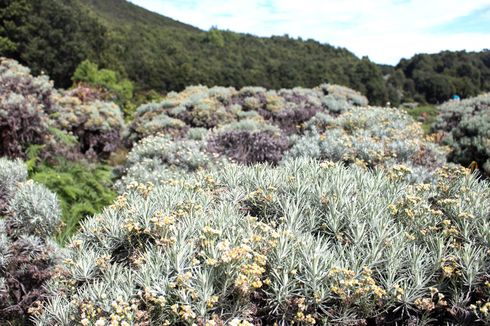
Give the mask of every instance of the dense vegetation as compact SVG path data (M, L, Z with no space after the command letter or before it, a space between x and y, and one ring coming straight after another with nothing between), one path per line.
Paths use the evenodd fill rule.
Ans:
M6 324L22 325L29 323L30 309L36 309L45 296L47 291L43 288L45 283L55 272L56 265L61 262L61 255L59 247L50 239L59 226L61 210L56 195L43 186L27 179L27 166L18 160L12 161L0 157L0 217L6 216L5 220L0 218L0 320Z
M0 56L8 56L28 65L36 75L42 72L48 73L59 86L67 87L71 85L71 77L75 69L82 60L88 57L98 61L107 41L107 30L76 0L63 1L59 0L5 0L0 2Z
M419 54L409 59L402 59L395 68L385 67L384 72L388 74L387 89L391 99L396 99L392 96L396 91L402 101L411 101L435 103L441 103L447 101L452 95L457 94L463 98L471 97L490 90L490 50L485 50L481 52L467 52L463 51L455 52L446 51L436 54Z
M449 156L449 160L468 166L473 163L478 167L488 176L490 176L490 94L486 93L479 96L461 101L453 101L445 103L439 107L439 114L433 128L433 132L440 132L443 137L443 141L453 149Z
M490 54L488 50L479 53L447 52L432 55L422 54L403 60L395 67L376 65L367 58L359 59L346 49L337 48L311 40L294 39L285 35L265 38L215 29L204 31L145 10L124 0L42 0L38 1L18 0L7 0L0 3L0 55L12 57L29 66L37 74L43 71L48 73L58 86L67 87L71 85L71 78L77 66L84 60L88 59L102 67L118 72L108 78L113 80L127 78L134 82L138 94L152 90L160 92L179 91L192 84L232 86L236 88L253 85L276 89L300 86L312 87L326 82L348 86L361 92L374 104L384 104L388 101L395 105L410 101L440 103L457 94L465 98L490 90ZM125 96L130 93L126 84L123 91ZM76 75L76 81L83 81L80 75ZM129 104L124 97L124 105Z
M61 201L63 227L56 233L59 239L65 239L78 227L78 221L88 215L92 215L111 202L115 196L109 188L111 184L111 169L104 164L100 164L98 160L108 158L118 147L121 142L121 134L125 127L121 112L115 103L102 102L95 98L88 96L83 97L79 94L98 94L94 92L81 93L79 88L66 92L57 90L46 76L33 77L28 69L11 60L0 57L0 156L25 158L30 176L58 194Z
M75 83L70 90L56 89L47 76L34 77L28 69L12 59L0 58L0 258L0 320L13 325L206 325L314 324L367 325L489 324L490 320L490 258L490 185L484 177L489 174L490 114L489 94L461 101L450 101L436 108L438 115L429 135L410 115L418 110L372 106L361 93L340 85L324 84L311 88L277 89L191 86L163 97L149 93L139 99L144 103L124 116L121 109L133 106L132 83L114 71L83 60L71 78ZM417 109L432 114L434 107Z

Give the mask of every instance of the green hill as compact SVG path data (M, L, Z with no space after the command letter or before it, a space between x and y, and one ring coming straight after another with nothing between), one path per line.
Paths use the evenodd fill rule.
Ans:
M452 51L444 51L434 54L418 54L409 59L402 59L396 67L383 67L383 72L389 76L387 83L387 88L390 93L394 89L398 90L400 97L408 101L414 100L419 102L440 103L445 101L451 97L454 93L464 98L468 98L490 90L490 50L484 50L480 52Z
M348 86L361 92L374 104L384 104L387 100L397 105L402 101L413 101L435 103L447 100L454 93L466 97L490 90L490 55L488 50L479 53L451 52L447 51L431 55L421 54L400 62L396 67L377 65L366 58L360 59L348 50L311 40L293 39L286 35L266 38L215 29L205 31L144 9L124 0L5 0L0 2L0 55L13 58L30 67L34 74L47 72L59 87L69 87L72 82L71 77L79 63L88 58L102 68L111 69L134 82L137 92L155 90L160 92L179 91L190 85L201 84L209 86L219 85L239 88L250 85L255 85L273 89L298 87L313 87L326 82Z
M87 58L97 63L102 67L114 70L135 82L138 90L155 90L164 92L181 89L191 84L219 85L240 87L254 85L275 88L302 86L311 87L327 82L345 85L359 90L368 96L371 101L380 103L385 101L385 90L381 72L377 66L367 59L361 60L346 49L338 48L311 40L305 41L284 36L265 38L214 29L204 31L151 12L123 0L40 0L35 2L24 0L7 0L0 3L0 18L2 25L0 32L0 54L14 58L31 67L34 73L47 71L58 86L69 87L71 75L77 64Z

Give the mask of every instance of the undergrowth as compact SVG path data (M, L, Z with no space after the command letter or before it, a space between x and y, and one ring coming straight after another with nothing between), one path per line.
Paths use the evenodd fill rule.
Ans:
M81 162L72 162L58 157L56 164L51 164L44 161L40 161L34 157L36 151L30 151L31 156L28 162L29 174L31 179L46 186L49 189L57 194L61 205L63 226L57 237L58 242L64 244L78 228L79 222L87 216L91 216L100 212L102 208L110 204L115 199L115 193L112 189L112 167L102 164L89 164Z

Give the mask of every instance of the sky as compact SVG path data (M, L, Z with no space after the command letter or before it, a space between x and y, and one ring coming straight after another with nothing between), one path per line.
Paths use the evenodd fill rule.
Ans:
M312 39L339 47L344 47L360 57L367 56L376 63L397 64L401 58L409 58L417 53L433 53L445 50L456 50L479 51L490 47L490 0L227 0L129 0L135 4L179 21L207 30L214 26L223 29L262 36L283 35Z

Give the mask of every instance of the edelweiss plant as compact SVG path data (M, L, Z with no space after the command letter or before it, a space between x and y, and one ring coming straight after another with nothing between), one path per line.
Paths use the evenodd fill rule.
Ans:
M476 97L459 101L449 101L440 106L438 118L432 127L432 131L437 132L442 132L444 137L443 142L451 147L452 151L449 156L449 160L468 166L474 161L485 175L490 175L490 94L484 94Z
M367 105L367 99L355 91L340 86L325 84L313 89L296 88L292 89L269 90L259 87L245 87L239 90L233 88L196 86L192 86L179 93L172 92L160 103L152 103L144 105L137 109L136 117L131 126L132 138L136 140L160 132L166 133L176 137L184 135L188 128L202 128L211 129L244 119L256 118L265 120L277 126L287 134L295 133L300 125L308 120L318 112L324 112L335 115L354 106Z
M8 324L28 324L30 316L38 307L45 294L44 286L46 281L52 276L59 261L60 252L57 246L49 240L57 228L60 221L60 209L55 195L42 186L26 180L27 176L26 166L20 161L10 161L4 158L0 158L0 283L0 320Z
M290 160L275 168L265 165L245 166L226 164L218 170L198 171L178 179L168 178L157 185L150 183L132 183L114 203L102 213L83 222L81 230L72 241L70 256L64 261L64 271L48 283L50 298L36 316L36 325L156 325L184 325L323 324L420 324L430 319L455 323L481 323L488 314L488 281L490 238L490 184L478 180L463 168L446 167L439 169L432 184L412 184L407 181L409 167L398 165L386 172L368 172L357 166L347 167L328 161L322 163L308 159Z
M109 102L103 102L96 100L92 102L83 102L77 97L64 96L57 98L59 106L57 112L53 116L56 125L59 129L64 130L76 136L79 142L81 153L96 155L105 159L121 145L122 139L126 132L126 126L124 121L122 112L116 104Z
M435 144L425 137L421 126L405 113L397 109L372 107L363 107L350 109L336 117L320 113L305 124L305 131L304 135L290 137L294 145L285 155L286 159L300 157L311 157L322 160L330 160L356 164L367 168L380 167L391 169L394 165L402 163L411 167L414 174L414 179L425 180L431 176L431 171L445 163L446 149Z
M123 192L126 186L133 183L144 183L151 182L155 185L170 178L180 178L185 177L188 173L203 169L212 169L216 166L219 166L224 160L206 150L206 146L204 142L195 140L173 140L169 137L165 135L148 136L139 142L128 155L125 174L116 184L116 188Z
M28 146L34 144L44 144L47 140L49 127L47 114L51 112L55 106L53 98L54 89L52 84L46 76L33 77L30 73L29 69L21 65L16 61L4 58L0 58L0 128L2 132L0 136L0 156L7 155L11 157L23 157Z

